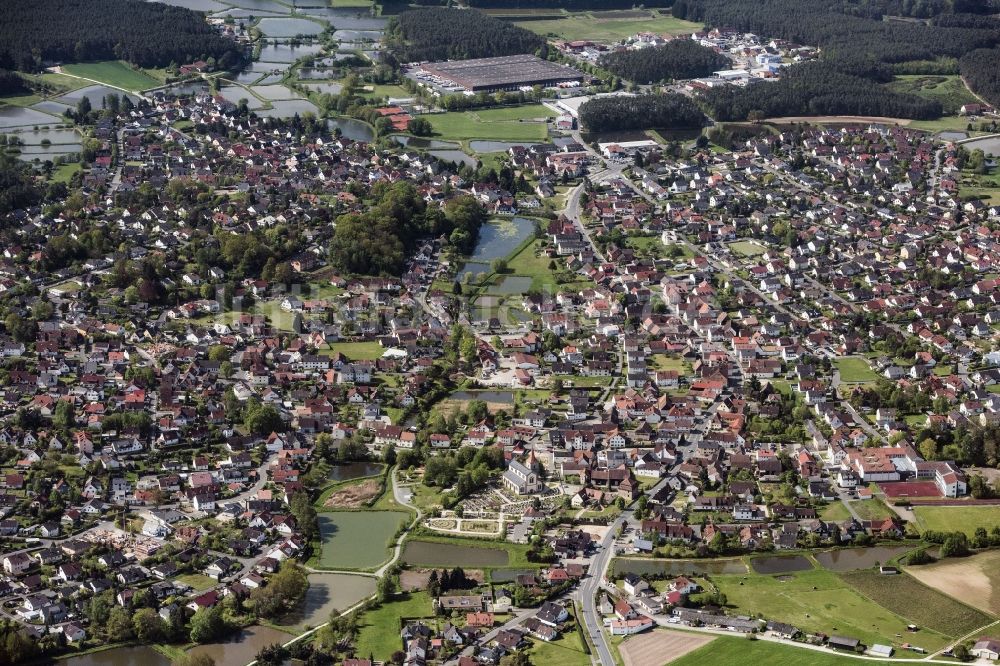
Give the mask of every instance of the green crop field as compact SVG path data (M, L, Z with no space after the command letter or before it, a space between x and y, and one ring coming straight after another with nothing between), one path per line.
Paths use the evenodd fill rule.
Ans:
M461 141L471 139L487 139L521 141L541 141L547 138L547 126L545 122L539 122L554 116L554 112L539 104L531 105L428 115L426 117L431 123L438 138Z
M374 341L367 341L365 342L342 342L332 343L330 349L321 350L324 355L332 355L338 353L342 353L350 359L355 361L360 360L374 360L380 358L385 351L379 343Z
M69 74L93 80L131 91L138 91L158 86L163 82L142 71L136 71L122 61L103 61L90 63L80 63L64 65L62 70Z
M781 666L849 666L861 663L867 666L890 666L890 661L871 660L860 662L855 658L830 652L825 652L764 641L725 637L718 637L710 643L669 663L673 666L702 666L708 664L715 666L745 666L749 664L781 664Z
M1000 508L993 506L946 507L942 506L915 506L913 511L917 519L917 526L920 531L930 530L935 531L961 531L972 537L977 527L983 527L989 532L994 527L1000 526Z
M687 34L700 30L703 24L681 20L669 15L650 11L649 18L616 18L616 13L591 12L568 15L564 18L518 21L518 25L539 34L572 40L618 41L637 33L646 31L662 34Z
M833 572L820 569L779 575L714 575L711 581L727 596L730 614L759 614L767 619L789 623L807 632L821 632L830 635L846 635L860 639L864 644L890 643L896 634L906 634L906 626L912 622L919 622L918 618L898 615L899 609L890 610L881 606L850 585ZM954 636L924 629L912 642L926 649L937 649L946 645Z
M923 639L928 630L955 638L964 636L994 621L990 616L922 584L910 575L902 574L887 576L871 570L842 573L841 578L863 595L889 610L907 618L920 627L919 639L915 638L911 641L923 647Z
M835 360L835 364L840 373L841 382L850 383L872 382L878 380L878 375L871 368L868 363L864 358L856 357L844 357Z

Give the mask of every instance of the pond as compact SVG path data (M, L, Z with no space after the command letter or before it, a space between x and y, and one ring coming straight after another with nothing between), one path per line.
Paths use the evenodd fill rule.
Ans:
M265 36L279 38L300 36L314 36L319 34L324 30L324 26L315 21L303 18L262 18L257 25Z
M322 542L320 566L330 569L362 569L375 568L384 563L389 557L389 543L399 527L409 517L409 513L388 511L338 511L319 513L319 525Z
M56 100L75 107L79 101L86 96L90 101L92 108L97 109L103 108L103 101L106 96L110 94L115 94L121 97L127 96L134 102L138 102L140 98L135 95L125 93L124 91L102 85L92 85L69 92L55 99Z
M328 21L338 30L382 31L388 22L388 19L380 17L372 17L366 12L348 8L316 8L301 12L307 15Z
M211 657L217 665L243 665L252 662L261 648L275 643L283 644L293 639L293 635L270 627L255 625L242 630L223 641L201 645L191 648L188 652L195 655L206 655Z
M52 144L72 144L79 145L81 140L81 135L71 128L54 128L50 126L48 129L40 129L36 130L23 128L15 134L25 146L40 146L43 141L47 140Z
M987 157L994 156L1000 156L1000 137L990 137L969 141L962 146L970 152L977 149L981 149Z
M11 106L0 107L0 129L5 129L17 127L31 127L37 125L42 126L56 124L64 122L48 114L33 109Z
M330 481L342 481L365 477L380 475L384 467L381 463L365 462L350 462L333 466L330 471L327 478Z
M417 137L402 135L393 135L393 139L403 146L416 149L457 149L460 145L456 142L445 141L434 139L430 139L422 137Z
M465 164L471 167L475 168L478 162L476 158L468 155L460 150L432 150L428 153L437 159L447 162L453 162L460 165Z
M913 549L913 546L880 546L867 548L854 548L826 551L815 554L815 559L824 567L837 572L872 568L896 558Z
M341 92L342 88L341 84L333 83L322 83L318 84L308 84L304 87L321 94L337 95Z
M68 105L49 100L34 103L30 108L61 117L64 112L72 107Z
M61 666L170 666L171 660L148 646L137 646L135 647L122 647L70 658L56 662Z
M384 34L379 30L351 30L339 29L334 31L333 38L340 42L353 42L376 41L380 40Z
M321 51L321 46L317 44L305 44L297 46L293 46L285 44L267 44L262 47L260 52L259 61L266 62L291 63L304 56L315 55Z
M496 294L508 295L517 294L522 294L528 291L532 283L532 278L525 276L505 276L499 284L488 286L488 292Z
M611 564L616 575L620 576L626 573L633 573L639 575L655 575L660 574L673 576L684 575L709 574L719 575L728 574L747 574L747 565L740 559L715 559L693 560L615 558Z
M472 150L477 153L505 152L514 147L528 147L540 144L529 142L512 142L488 140L472 140L469 145Z
M286 86L282 85L258 85L251 88L254 94L267 100L282 100L303 99L299 93L294 92Z
M313 573L308 576L310 585L302 602L297 609L281 619L278 624L303 630L307 627L315 627L328 621L332 610L343 611L374 594L377 580L373 577L357 575L330 573Z
M470 262L490 263L495 259L508 257L522 242L533 234L535 229L535 222L522 216L509 219L491 221L481 227L478 242L474 251L469 258Z
M318 80L333 79L337 78L339 72L330 69L310 68L303 68L298 71L298 78L305 80ZM339 89L339 84L337 84Z
M348 139L363 142L371 142L374 138L374 131L369 125L361 121L350 118L336 118L327 120L327 125L331 130L340 129L343 136Z
M225 99L234 104L238 104L243 99L247 100L248 108L252 110L260 109L263 105L261 101L242 86L230 85L224 85L219 90L219 94Z
M754 572L762 574L779 574L810 570L813 566L809 559L801 555L791 555L787 556L772 556L760 557L751 559L751 566Z
M956 141L968 138L967 132L957 131L943 131L938 134L938 138L944 141Z
M165 92L178 97L185 96L194 95L205 92L208 92L209 88L207 83L203 81L189 81L187 82L179 83L171 86L165 90Z
M41 146L23 146L17 156L20 160L27 162L31 162L37 159L42 162L67 155L79 153L82 151L82 144L59 144L61 145Z
M478 567L505 567L509 562L509 555L506 550L445 543L430 542L417 540L408 540L403 553L402 559L406 564L421 566L454 567L458 566L471 568Z
M454 401L463 401L480 400L489 403L514 404L514 396L512 391L493 391L485 390L483 391L456 391L451 394L448 399Z
M296 114L301 115L307 113L318 114L319 110L313 103L305 99L291 99L272 102L272 109L265 109L257 112L258 117L290 118Z
M288 7L274 0L227 0L228 3L237 7L248 9L266 11L284 14L289 12Z

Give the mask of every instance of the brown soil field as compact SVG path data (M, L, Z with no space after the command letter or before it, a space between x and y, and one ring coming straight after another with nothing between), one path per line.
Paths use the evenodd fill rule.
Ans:
M324 503L324 506L328 508L360 508L364 503L378 495L380 487L380 481L377 479L369 479L357 484L349 485L331 494Z
M400 577L400 586L405 591L423 590L427 588L432 569L427 569L420 568L416 569L408 569L401 572ZM464 569L465 576L480 585L485 583L485 574L483 570L479 569Z
M657 629L650 632L633 636L622 642L619 648L625 666L661 666L677 659L692 651L697 649L714 640L714 636L679 632L666 629Z
M964 558L943 560L933 564L906 567L906 571L924 584L971 606L992 614L1000 614L1000 552L990 551Z

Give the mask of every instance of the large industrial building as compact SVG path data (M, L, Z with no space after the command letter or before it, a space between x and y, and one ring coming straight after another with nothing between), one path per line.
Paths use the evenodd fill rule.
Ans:
M518 55L466 60L427 63L420 66L423 76L418 73L418 78L428 78L437 85L448 85L471 92L512 90L539 85L548 87L563 84L579 84L585 75L570 67L553 63L528 54Z

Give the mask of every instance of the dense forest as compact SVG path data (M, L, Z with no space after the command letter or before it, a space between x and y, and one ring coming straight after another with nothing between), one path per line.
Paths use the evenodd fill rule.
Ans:
M992 46L1000 40L1000 34L987 28L969 27L970 22L958 27L946 27L915 22L883 21L878 11L882 3L870 3L869 16L857 16L859 5L833 0L761 0L753 2L742 0L677 0L673 10L675 15L684 18L703 21L709 26L734 28L823 48L824 59L855 64L866 60L889 63L917 60L932 60L940 56L958 57L972 49Z
M995 106L1000 107L1000 48L980 49L965 54L959 61L961 75L973 91Z
M142 67L160 67L203 59L213 58L221 68L228 69L238 64L243 55L235 43L219 34L196 12L155 2L135 0L4 0L4 19L0 24L0 60L12 63L13 68L24 71L38 71L44 61L72 62L121 59Z
M579 116L582 127L591 132L597 132L659 128L690 128L703 126L705 117L696 104L688 97L678 94L659 95L615 96L593 98L587 101L580 107Z
M924 119L938 118L942 112L941 102L893 92L869 79L843 73L830 63L816 61L787 68L783 77L776 82L758 83L744 87L724 86L707 90L701 98L713 118L720 121L744 120L749 118L809 115L866 115Z
M601 67L622 78L640 84L651 84L674 79L690 79L709 75L714 71L726 68L730 61L724 56L689 39L676 39L661 46L609 53L601 57L599 63Z
M402 62L430 60L459 59L492 57L536 52L544 47L546 41L542 37L515 25L489 16L479 11L438 8L423 8L403 12L390 25L390 36L397 59Z
M16 73L5 69L0 69L0 95L7 95L16 94L27 90L27 86L25 80Z
M428 207L412 183L400 181L391 185L377 184L373 190L373 203L366 212L341 215L338 219L329 250L331 262L338 270L359 274L401 275L407 258L419 239L431 236L446 235L453 246L461 253L470 253L478 240L479 228L486 220L485 210L472 196L458 196L448 201L442 209L436 206Z

